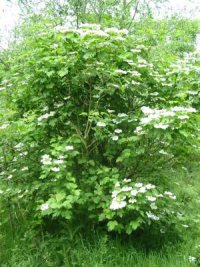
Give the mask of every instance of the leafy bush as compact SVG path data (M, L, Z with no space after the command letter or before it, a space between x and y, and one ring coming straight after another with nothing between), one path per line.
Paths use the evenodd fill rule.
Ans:
M78 30L47 24L46 26L36 25L32 30L32 34L24 37L8 57L9 70L4 75L1 85L1 94L6 98L9 111L1 119L2 123L0 127L1 185L2 213L8 203L23 210L28 218L32 213L33 224L41 224L43 217L63 218L72 222L84 217L96 223L102 222L107 225L109 230L124 231L129 234L139 228L143 228L153 224L158 226L159 232L177 224L179 219L178 212L182 204L171 191L170 179L164 179L163 172L174 167L182 166L189 158L196 159L199 153L198 147L199 141L196 124L199 120L197 96L199 92L197 80L199 69L199 54L188 54L180 61L170 63L149 59L149 44L141 41L127 31L113 28L101 29L99 25L84 25Z

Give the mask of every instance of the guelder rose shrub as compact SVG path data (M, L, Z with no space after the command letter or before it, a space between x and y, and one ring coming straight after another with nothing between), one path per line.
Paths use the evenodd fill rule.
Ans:
M139 228L143 228L153 224L161 231L166 231L167 227L181 222L180 209L181 204L170 188L170 184L162 179L162 170L169 170L174 166L180 166L186 161L186 157L198 155L198 103L195 99L199 92L197 80L199 72L199 54L188 54L180 60L168 66L162 58L159 62L148 55L151 49L145 41L137 39L126 30L119 30L115 28L101 29L99 25L83 25L79 30L69 29L63 26L45 29L37 24L33 30L33 34L26 36L10 55L7 62L12 62L10 69L4 76L1 83L1 95L6 98L11 111L1 117L0 131L1 139L1 192L2 201L11 203L14 207L19 206L30 213L33 218L52 217L63 218L70 221L83 217L97 223L101 221L111 230L130 233Z

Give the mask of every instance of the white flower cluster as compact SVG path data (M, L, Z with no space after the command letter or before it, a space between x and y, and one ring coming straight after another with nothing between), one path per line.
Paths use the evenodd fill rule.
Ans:
M54 166L50 169L54 172L59 172L60 170L61 169L57 166L60 165L64 164L64 157L65 156L61 155L56 159L53 160L50 155L46 154L44 155L42 155L41 159L41 163L44 165L52 165ZM74 146L72 145L67 145L65 148L66 151L70 151L74 150Z
M120 138L116 135L115 135L110 138L114 141L116 141Z
M166 199L171 199L175 200L176 196L172 193L168 191L166 191L162 194L158 194L155 185L148 183L150 184L144 184L140 182L136 183L132 183L131 179L125 179L121 182L117 182L115 185L114 190L112 193L112 200L110 205L110 209L114 211L116 211L124 208L128 206L133 208L135 204L143 206L145 202L145 210L148 206L150 210L146 210L146 214L147 218L151 220L156 221L160 220L159 216L155 214L154 214L156 210L159 210L159 207L157 206L159 202L157 202L159 198Z
M147 116L140 119L140 124L144 125L149 123L155 120L158 120L162 118L167 118L177 116L180 120L184 120L189 119L189 116L184 114L185 115L180 115L176 113L194 113L198 111L194 108L190 107L179 107L175 106L168 110L166 109L153 109L149 107L144 106L141 108L142 112ZM168 124L158 123L157 123L154 125L155 128L166 129L170 126ZM140 132L142 130L141 128ZM139 130L135 131L138 132L138 131Z
M135 134L140 135L144 134L146 132L144 132L142 127L140 126L136 127L136 129L134 131Z
M147 68L145 67L153 68L153 64L151 63L149 63L144 59L140 57L138 57L138 62L137 67L140 68Z
M65 33L74 33L78 34L82 37L86 36L87 35L92 35L104 37L108 37L114 35L126 35L130 32L126 29L108 28L104 30L101 30L101 26L97 24L93 24L85 23L86 24L82 24L79 29L73 29L68 27L67 25L57 26L55 29L56 32ZM112 36L114 37L116 36Z
M165 190L164 195L165 195L169 197L170 198L175 200L176 198L176 197L172 192L166 191Z
M2 124L0 127L0 129L5 129L10 125L8 124L4 123L6 124Z
M117 141L119 138L119 136L118 135L122 133L122 129L115 129L114 131L114 135L111 136L111 138L113 141Z
M131 52L134 53L140 53L141 51L141 49L135 48L136 49L131 49Z
M44 165L51 165L52 163L52 158L47 154L46 154L42 156L41 159L41 163Z
M24 145L24 144L20 142L21 143L19 143L13 147L16 149L21 149Z
M97 125L96 123L97 127L101 127L102 128L106 127L106 124L103 122L99 121L98 123L97 121Z
M38 118L38 122L42 122L40 121L45 120L49 118L49 117L53 117L55 114L55 112L53 111L49 112L51 113L46 113L39 117Z
M22 168L21 171L28 171L29 170L28 166L26 166Z
M74 150L74 146L72 145L67 145L65 148L66 151L70 151Z
M124 118L128 116L126 113L119 113L116 115L120 118Z
M40 207L41 211L45 211L49 209L49 204L47 203L43 203Z
M174 85L173 84L168 82L165 75L161 74L157 71L153 71L153 70L149 72L149 76L150 74L158 84L159 82L162 86L166 86L170 87ZM166 69L166 75L168 76L169 71L170 70ZM151 69L153 66L150 66Z
M146 212L147 217L150 219L155 220L153 221L158 221L160 218L152 213L153 212Z
M129 186L127 185L121 186L119 182L118 181L115 185L115 189L112 193L112 201L110 207L111 210L116 210L121 209L128 205L128 203L132 204L137 202L136 196L140 195L138 194L143 194L149 190L151 190L155 188L155 185L149 184L143 185L143 183L135 183L134 186ZM150 202L152 202L156 200L156 197L150 196L148 196L147 200ZM131 179L125 179L124 178L123 183L130 183L131 181ZM119 196L124 192L128 192L128 195L130 196ZM127 202L126 200L127 197Z
M189 262L192 263L196 262L196 257L192 256L189 256Z
M104 31L99 29L100 30L90 29L81 29L76 31L80 34L81 37L86 37L84 36L91 35L89 36L93 35L103 37L109 37L109 34Z
M198 111L194 108L190 107L182 107L176 106L172 108L172 111L177 112L186 112L191 113L195 113Z
M123 75L130 74L131 76L140 77L141 75L138 71L134 70L129 71L129 70L116 69L114 72L114 74L119 75Z

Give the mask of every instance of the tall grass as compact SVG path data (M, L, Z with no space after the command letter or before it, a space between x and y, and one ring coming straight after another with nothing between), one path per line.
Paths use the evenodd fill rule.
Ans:
M62 233L59 237L54 235L45 234L44 236L20 238L14 240L8 238L5 242L5 235L4 238L4 243L1 243L0 257L1 256L0 266L5 267L104 267L184 267L197 266L189 262L189 256L193 256L193 248L198 240L193 240L189 237L185 238L185 242L179 242L169 243L162 247L157 246L153 249L148 249L141 245L137 239L115 237L98 232L92 232L89 237L85 235L78 233L73 237L67 231Z

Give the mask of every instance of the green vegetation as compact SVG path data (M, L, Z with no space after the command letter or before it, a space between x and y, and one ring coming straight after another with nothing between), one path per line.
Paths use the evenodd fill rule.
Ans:
M50 9L40 14L31 14L25 22L16 31L17 38L7 50L1 52L0 71L0 191L0 259L1 266L21 267L42 266L98 266L200 266L200 217L197 206L200 201L199 162L200 129L199 102L200 87L199 83L200 55L195 49L194 43L199 27L198 21L174 18L155 21L148 7L138 23L131 18L131 13L124 0L122 17L111 16L113 1L108 1L107 6L96 6L98 12L90 11L71 3L76 23L73 27L63 25L64 15L60 6L56 13ZM139 9L135 0L135 12Z

